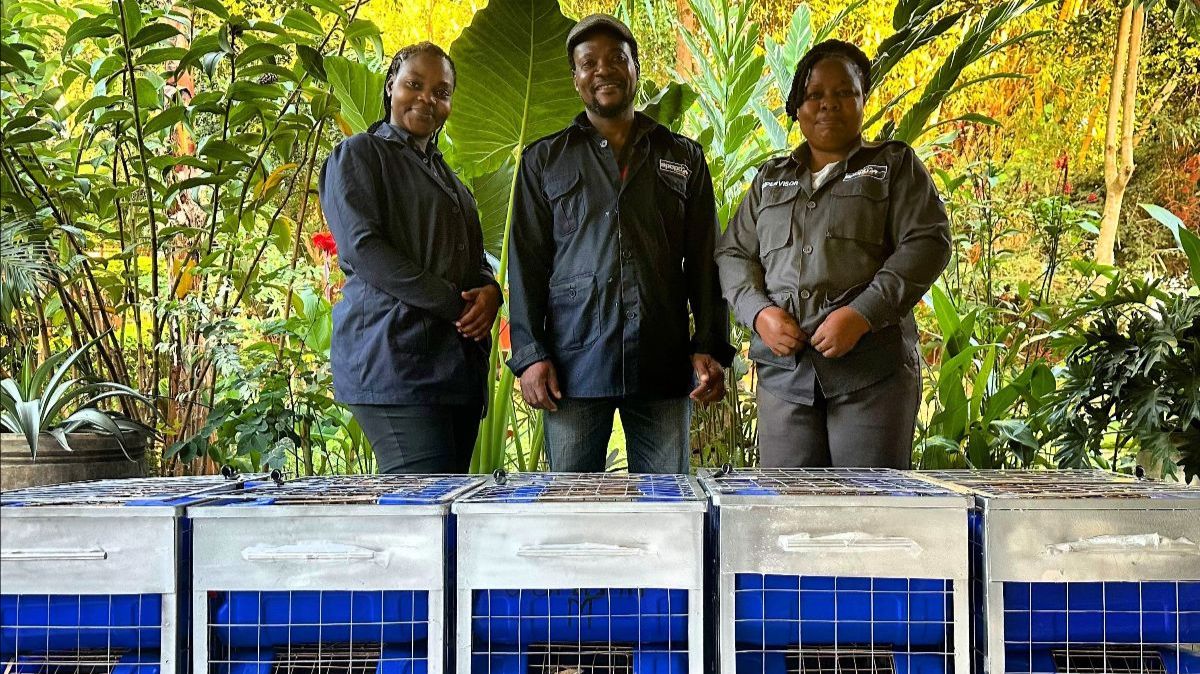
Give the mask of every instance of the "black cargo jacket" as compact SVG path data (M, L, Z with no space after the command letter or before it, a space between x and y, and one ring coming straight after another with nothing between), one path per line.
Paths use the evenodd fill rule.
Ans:
M515 196L510 251L511 368L518 375L535 362L548 359L555 365L564 396L586 398L640 395L667 397L687 395L693 385L691 353L707 353L727 367L734 352L728 341L728 312L721 294L713 253L718 229L710 174L700 146L639 113L624 177L608 144L581 113L569 128L531 144L524 152ZM689 326L689 307L695 328Z
M496 282L484 255L476 201L445 163L438 149L431 143L427 157L418 150L404 130L385 123L373 133L361 133L342 141L333 151L322 169L319 186L320 202L338 248L338 262L346 277L342 300L333 307L334 334L330 351L336 399L350 404L483 404L489 344L460 337L454 324L464 307L461 291Z

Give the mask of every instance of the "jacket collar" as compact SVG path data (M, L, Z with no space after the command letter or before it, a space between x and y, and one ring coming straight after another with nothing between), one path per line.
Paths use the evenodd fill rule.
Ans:
M810 147L807 141L803 141L789 156L789 160L799 167L804 169L808 169L810 165L812 156ZM860 135L855 141L847 155L841 162L848 163L851 158L866 146Z
M635 145L644 137L652 133L668 130L652 118L641 112L635 112L634 129L632 140ZM586 111L579 113L574 119L569 130L590 135L599 134L588 118Z
M436 143L436 137L430 141L426 151L423 152L416 143L414 137L407 131L389 122L385 121L374 131L374 135L383 138L391 140L399 141L420 154L426 155L432 158L441 156L441 152Z

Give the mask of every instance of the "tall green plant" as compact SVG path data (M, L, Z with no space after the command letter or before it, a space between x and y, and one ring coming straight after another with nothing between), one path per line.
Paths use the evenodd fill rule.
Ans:
M453 114L446 128L454 146L450 157L458 173L472 179L480 195L485 238L494 244L500 212L504 212L497 277L503 285L508 265L508 240L512 222L512 194L516 186L521 150L533 140L565 127L581 107L574 91L564 47L572 22L563 16L555 0L499 0L476 13L471 24L452 45L450 53L456 64L459 83L455 93ZM512 414L514 376L501 362L500 318L493 327L488 382L488 413L482 423L471 465L472 470L488 472L503 466Z

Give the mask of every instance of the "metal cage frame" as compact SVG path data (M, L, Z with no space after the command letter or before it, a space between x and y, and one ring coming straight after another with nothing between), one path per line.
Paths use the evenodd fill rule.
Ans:
M969 490L975 497L978 520L972 536L976 547L977 627L974 647L979 671L994 674L1006 673L1004 583L1127 583L1200 581L1200 489L1095 470L1027 471L1001 470L945 470L920 472L921 477L945 485ZM1029 526L1031 518L1036 518L1036 526Z
M217 476L113 479L26 488L4 492L0 498L0 574L5 595L95 596L152 595L160 596L159 674L174 674L187 669L186 603L180 604L188 589L186 564L191 531L185 508L241 487L241 481Z
M706 672L704 633L704 570L703 541L707 503L695 479L684 475L662 476L620 474L526 473L492 478L485 487L453 504L458 526L457 655L460 674L473 671L473 600L475 591L537 591L593 588L683 591L687 593L687 654L689 674ZM654 494L642 494L650 499L639 501L635 481L648 478L670 478L682 493L671 493L656 501ZM522 496L525 487L543 490L537 495Z
M192 637L194 674L209 674L211 649L208 592L327 591L425 591L428 599L428 634L426 660L429 674L449 672L447 635L451 635L447 600L453 587L454 526L450 514L451 500L480 486L483 477L457 475L357 475L303 478L279 485L263 482L249 487L241 496L190 509L194 524L193 609ZM409 488L423 480L456 482L456 486L429 497L414 497Z
M973 499L962 490L922 481L910 473L888 469L740 469L732 471L728 468L698 471L699 480L712 502L710 533L711 581L715 604L716 673L733 674L737 671L734 600L738 574L885 579L938 579L952 581L953 669L959 674L971 673L969 575L967 523Z

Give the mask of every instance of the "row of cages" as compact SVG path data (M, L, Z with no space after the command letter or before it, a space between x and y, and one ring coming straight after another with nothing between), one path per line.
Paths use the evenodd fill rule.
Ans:
M0 506L0 652L5 674L527 674L1052 673L1133 672L1200 674L1200 490L1097 471L970 471L908 472L883 469L726 469L695 476L606 474L382 475L282 479L201 477L102 481L4 492Z

